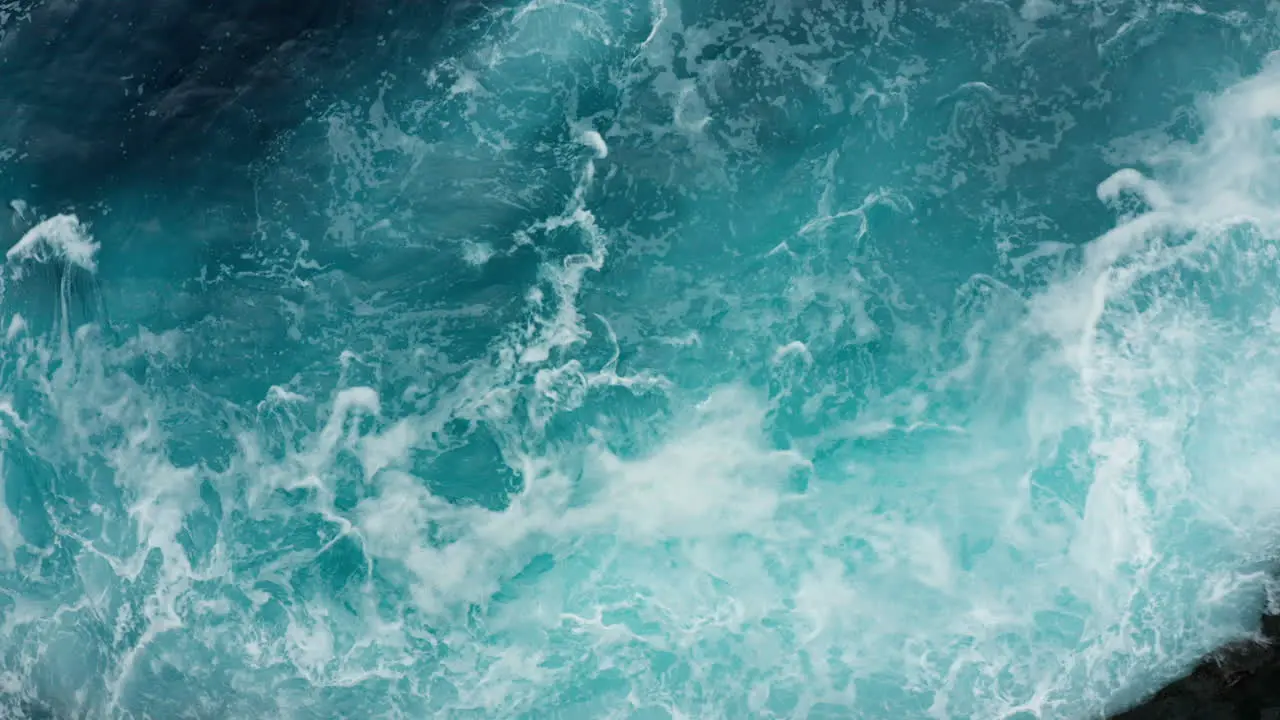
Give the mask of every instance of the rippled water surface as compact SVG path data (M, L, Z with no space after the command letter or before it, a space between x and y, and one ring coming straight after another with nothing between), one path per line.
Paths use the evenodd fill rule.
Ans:
M32 0L1 0L0 187L13 212L0 220L0 331L0 716L78 718L970 719L1093 718L1139 699L1218 644L1254 630L1280 528L1280 56L1280 6L1266 2L603 0L384 5L256 56L214 50L171 115L148 115L121 99L166 79L143 71L111 85L72 73L185 42L172 26L82 2L69 19ZM267 67L277 80L249 88L221 80Z

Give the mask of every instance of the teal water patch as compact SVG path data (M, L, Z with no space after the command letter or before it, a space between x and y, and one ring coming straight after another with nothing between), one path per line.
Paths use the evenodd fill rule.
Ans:
M400 67L373 67L217 193L124 187L74 216L36 207L13 213L15 243L4 260L0 512L0 690L15 713L39 704L65 717L1091 718L1141 696L1221 642L1249 633L1265 595L1280 513L1274 445L1280 310L1276 293L1280 84L1274 9L1140 4L975 4L655 3L534 3L463 12L429 49L405 45Z

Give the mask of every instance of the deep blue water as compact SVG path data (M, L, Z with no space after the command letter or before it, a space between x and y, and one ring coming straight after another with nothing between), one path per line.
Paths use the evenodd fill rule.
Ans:
M1263 2L640 0L423 3L157 3L148 13L90 0L0 0L0 195L9 205L0 306L0 718L48 711L60 718L868 718L1093 718L1139 699L1220 643L1253 632L1280 534L1280 64L1280 6Z

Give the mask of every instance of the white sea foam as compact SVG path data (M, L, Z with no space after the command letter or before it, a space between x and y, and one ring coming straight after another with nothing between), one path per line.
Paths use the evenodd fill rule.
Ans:
M20 335L26 327L26 322L24 317L20 313L15 313L11 319L6 332L6 339L11 342Z
M96 270L96 256L99 246L91 237L82 223L74 215L60 214L42 221L27 231L19 241L6 251L6 259L11 262L28 261L40 263L55 259L61 259L91 272Z

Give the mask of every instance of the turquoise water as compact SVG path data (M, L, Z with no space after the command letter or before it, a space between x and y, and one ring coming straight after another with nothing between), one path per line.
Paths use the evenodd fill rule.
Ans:
M306 115L247 165L198 148L184 172L138 171L69 208L28 195L17 152L0 153L0 184L14 201L3 268L0 369L0 696L8 714L47 709L61 718L1090 718L1133 702L1222 642L1253 631L1280 532L1280 280L1280 15L1274 3L957 2L532 1L466 6L427 42L408 15L353 40L386 49L325 79Z

